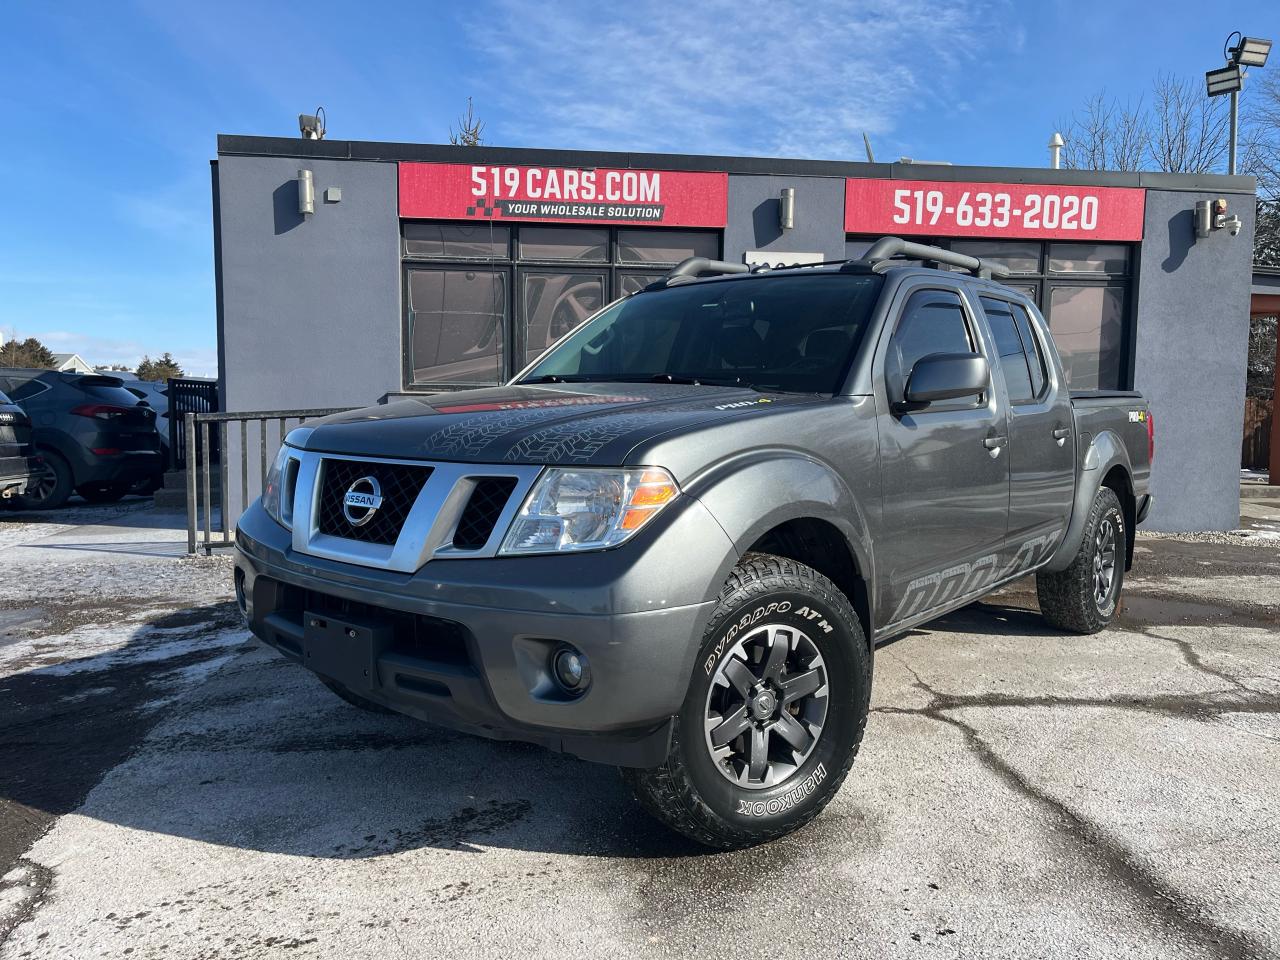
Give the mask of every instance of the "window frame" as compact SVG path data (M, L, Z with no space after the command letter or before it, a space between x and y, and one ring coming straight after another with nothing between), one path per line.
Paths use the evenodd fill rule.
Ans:
M401 321L401 390L406 393L428 393L499 386L506 383L528 366L528 362L517 362L517 354L523 358L525 321L522 291L517 288L518 274L527 269L566 273L603 271L606 279L604 307L623 297L622 286L625 276L665 275L679 261L623 261L620 254L620 232L637 229L705 235L715 238L715 258L723 256L725 230L630 224L576 224L512 221L493 222L510 230L504 257L428 256L408 253L405 227L416 224L439 225L459 225L458 220L401 219L400 225ZM495 381L469 381L415 380L410 323L409 281L413 271L424 268L504 272L507 292L506 307L502 317L504 353L501 378ZM520 257L520 231L522 227L544 228L553 227L606 229L608 233L608 260L596 261Z
M1007 378L1005 379L1006 395L1011 406L1030 406L1043 403L1050 391L1051 383L1049 368L1044 356L1042 346L1037 340L1033 340L1032 348L1036 353L1043 379L1040 389L1029 398L1015 400L1009 392ZM991 328L991 319L982 300L991 300L1007 305L1012 316L1012 307L1026 311L1026 306L1016 300L993 291L978 291L978 299L989 328ZM1022 347L1023 357L1028 367L1029 382L1033 382L1031 378L1031 359L1027 352L1027 345L1014 315L1014 332ZM1034 322L1028 313L1027 321L1033 337L1036 337ZM994 345L998 348L998 342Z
M889 353L912 300L919 294L936 293L950 294L957 299L972 351L986 359L990 368L990 358L971 304L960 286L930 282L926 282L902 291L905 299L885 340L885 352L882 361L882 370L888 361ZM990 403L990 372L988 387L974 401L965 402L960 399L949 401L934 401L923 407L911 410L913 416L941 413L965 412L984 408ZM910 377L910 371L906 371L898 388L891 392L887 376L883 376L887 398L892 406L905 401L905 390ZM896 392L901 392L902 396L894 396Z

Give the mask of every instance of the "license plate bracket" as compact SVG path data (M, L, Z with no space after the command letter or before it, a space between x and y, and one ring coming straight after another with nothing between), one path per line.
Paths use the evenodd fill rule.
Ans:
M310 669L352 690L372 690L379 686L377 671L377 656L390 645L392 634L391 626L371 620L335 617L322 613L308 612L304 614L303 652L305 665Z

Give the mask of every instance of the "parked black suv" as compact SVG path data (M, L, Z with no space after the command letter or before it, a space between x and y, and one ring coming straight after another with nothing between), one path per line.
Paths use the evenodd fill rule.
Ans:
M7 501L24 493L39 469L39 460L32 455L30 422L25 412L0 391L0 499Z
M42 459L41 471L18 499L18 505L28 508L52 508L62 505L74 491L90 502L108 502L122 498L137 482L153 478L163 470L155 412L124 388L121 378L34 369L0 368L0 386L30 417L34 447Z

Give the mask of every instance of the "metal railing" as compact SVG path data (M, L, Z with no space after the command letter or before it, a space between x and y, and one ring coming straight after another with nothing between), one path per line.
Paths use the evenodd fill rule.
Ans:
M188 552L210 555L215 547L230 546L233 542L236 517L260 494L275 454L289 429L310 419L340 412L349 407L230 413L185 413L186 487ZM214 476L217 480L217 520L214 516ZM221 451L215 463L212 450Z
M165 469L176 470L185 469L187 445L185 431L187 413L216 413L219 409L217 381L183 378L168 378L167 385L170 462ZM215 438L214 448L211 452L214 460L219 456Z

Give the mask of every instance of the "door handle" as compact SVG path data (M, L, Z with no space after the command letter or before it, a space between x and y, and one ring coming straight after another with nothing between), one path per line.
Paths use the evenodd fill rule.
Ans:
M984 438L983 445L986 449L993 451L997 451L1008 443L1008 436L995 435Z
M1063 426L1059 426L1054 429L1052 434L1059 447L1064 445L1065 441L1071 434L1070 428Z

